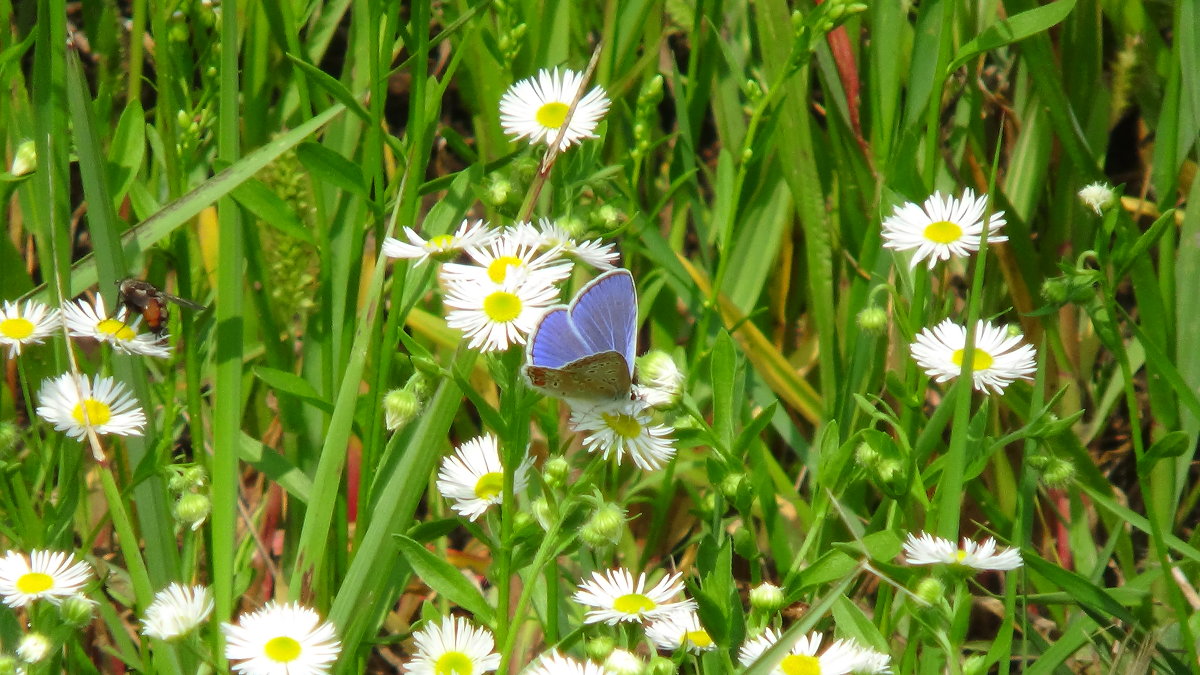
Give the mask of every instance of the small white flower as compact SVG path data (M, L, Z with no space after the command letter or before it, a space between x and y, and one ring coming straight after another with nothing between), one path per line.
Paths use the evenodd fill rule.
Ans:
M110 344L116 349L128 354L158 357L169 357L170 351L166 336L158 336L148 333L138 333L135 328L140 321L140 316L136 318L132 324L127 323L127 309L122 306L113 318L108 317L103 298L97 293L94 306L82 298L63 308L62 315L68 329L70 336L90 338Z
M613 675L610 671L599 665L589 662L581 662L569 657L564 656L555 651L543 655L523 672L523 675Z
M596 608L587 612L585 616L585 623L603 622L612 625L625 621L632 622L653 621L696 610L696 603L692 599L671 602L671 598L682 592L684 587L679 573L669 574L647 591L645 573L639 574L636 584L629 570L617 567L604 574L593 572L591 580L582 582L572 599L583 605Z
M678 614L654 621L646 628L646 635L660 650L674 651L684 647L690 652L698 653L715 649L716 645L707 631L701 624L696 611Z
M884 247L899 251L917 250L910 263L911 268L924 259L931 270L939 260L946 260L953 256L962 257L979 250L987 202L986 194L976 198L972 190L966 189L961 199L942 196L938 191L921 205L906 203L895 208L894 214L883 222ZM1005 224L1003 212L994 212L989 218L988 243L1007 241L1007 237L998 234L998 230Z
M682 393L685 376L668 354L660 350L652 350L638 358L637 370L640 382L635 389L635 396L653 407L666 407L677 403Z
M1089 207L1098 215L1103 215L1104 210L1111 206L1115 203L1116 197L1115 193L1112 187L1103 182L1096 182L1086 186L1079 191L1078 195L1082 202Z
M32 632L23 636L16 650L18 656L23 662L31 664L41 662L49 655L54 646L48 637L40 633Z
M84 376L77 377L68 372L54 379L44 380L39 395L38 415L72 438L83 440L90 426L96 434L141 435L146 421L145 415L124 385L111 378L96 376L91 382Z
M185 635L191 632L208 619L214 608L214 600L208 588L198 585L189 587L178 583L173 583L156 594L142 621L142 634L163 640L171 640Z
M19 303L5 301L0 312L0 345L7 345L9 359L19 355L24 345L41 344L45 337L53 334L61 325L61 318L59 310L49 308L43 304L30 300L25 303L23 308Z
M503 469L498 450L497 439L491 433L465 442L457 448L455 454L444 458L438 473L437 486L443 497L453 501L452 507L457 513L474 521L485 512L490 505L501 503L503 495ZM527 474L533 460L527 455L514 472L514 494L518 494L524 490L527 484Z
M972 379L975 390L1000 393L1016 379L1030 379L1037 368L1034 348L1022 342L1021 335L1009 336L1005 327L981 321L976 324ZM966 329L947 318L933 329L926 329L917 335L910 349L913 357L929 376L940 382L945 382L960 375L965 353Z
M879 653L860 646L856 641L849 639L837 640L818 655L823 637L821 633L810 633L799 638L786 657L771 671L772 675L788 675L796 673L805 673L815 675L843 675L877 665ZM739 661L741 665L748 666L755 662L770 648L780 640L781 635L768 627L761 635L743 644L739 651ZM885 665L883 670L876 670L872 672L887 672Z
M542 70L535 77L521 80L508 89L500 101L500 117L503 130L517 139L528 138L531 143L553 143L568 115L572 103L582 83L582 73L567 69ZM562 151L586 138L596 138L595 127L607 111L610 103L603 88L596 86L579 100L558 149Z
M295 603L283 604L268 602L262 609L239 615L237 624L223 623L221 628L226 640L225 658L239 662L232 666L233 670L250 675L318 675L329 672L336 661L342 647L330 622L322 622L320 615L313 610Z
M447 263L442 269L441 280L448 285L462 281L468 281L498 285L504 284L512 275L521 276L532 283L554 285L570 276L573 264L562 256L562 248L554 248L539 254L537 244L527 242L512 231L506 231L503 235L488 242L484 246L468 248L465 252L476 264Z
M523 242L545 250L559 249L564 254L575 258L587 264L602 270L612 269L619 257L612 244L604 244L599 238L579 243L570 234L565 228L551 220L542 218L536 227L531 222L521 222L513 227L513 236Z
M445 320L448 326L462 331L470 348L487 352L507 349L511 344L524 344L527 336L547 309L559 301L559 291L554 286L528 278L521 274L509 274L503 283L498 285L490 282L466 281L454 282L448 286L444 304L450 309Z
M593 405L586 407L589 403L568 401L572 407L570 422L575 431L589 433L582 443L590 452L600 452L605 459L614 453L619 465L624 455L628 454L639 468L646 470L655 470L661 467L675 455L673 440L670 436L672 429L664 425L653 424L649 411L650 404L645 400L634 399L627 401L619 401L609 405Z
M91 567L86 562L76 561L72 553L34 550L27 559L24 554L9 550L0 561L0 592L7 606L16 608L25 606L33 601L44 598L55 604L79 591L92 577Z
M475 626L466 619L459 617L444 617L440 625L431 622L413 636L418 650L413 660L405 666L406 672L418 675L475 675L495 670L500 666L501 656L494 652L494 639L489 631Z
M919 537L909 532L904 548L907 563L915 565L945 564L972 568L978 570L1011 570L1020 567L1023 563L1019 550L1015 548L1007 548L997 553L997 543L991 536L979 543L964 538L961 548L951 541L922 532Z
M484 220L464 220L453 234L437 235L426 240L410 227L403 227L408 243L392 237L386 238L382 246L382 254L388 257L417 260L416 265L419 266L431 258L444 258L472 247L483 247L499 235L499 231L490 229Z

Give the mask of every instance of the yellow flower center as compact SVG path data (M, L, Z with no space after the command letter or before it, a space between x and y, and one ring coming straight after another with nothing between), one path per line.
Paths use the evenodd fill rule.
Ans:
M116 338L123 341L133 340L136 336L136 332L123 322L112 318L100 321L96 327L97 331L104 334L111 335Z
M559 102L550 102L541 106L536 113L536 119L539 124L544 127L554 129L558 129L564 122L569 111L569 105Z
M972 369L974 371L981 371L991 367L995 361L989 353L980 349L975 348ZM963 362L964 352L966 350L960 349L954 352L951 357L954 364L961 367Z
M35 327L33 323L22 317L13 317L0 322L0 334L11 339L18 340L24 340L34 333Z
M628 615L637 615L652 610L657 606L655 602L643 594L635 593L623 595L615 599L613 603L613 609Z
M522 302L517 295L504 291L496 291L484 298L483 307L485 313L491 321L499 323L507 323L513 321L520 315L522 308Z
M454 245L455 239L453 235L447 234L443 234L432 237L427 244L427 248L434 250L441 251L448 250Z
M488 265L487 270L488 277L495 283L499 284L504 282L506 278L508 269L511 266L517 268L524 266L524 261L516 256L499 256Z
M957 241L962 235L962 228L957 224L947 221L938 221L927 226L924 231L924 237L929 240L941 244L948 244Z
M713 645L713 641L711 637L704 629L699 630L687 631L685 634L685 640L698 648L704 649Z
M54 578L44 573L36 572L31 572L25 574L18 578L16 585L17 590L24 594L31 595L41 593L49 590L54 587Z
M456 651L447 651L437 659L434 669L435 675L472 675L474 672L474 665L471 659L467 655L462 652Z
M110 421L112 416L110 407L104 402L93 398L88 398L81 403L76 405L72 413L73 418L79 425L89 425L94 427L106 424ZM84 419L84 409L86 405L86 410L87 420Z
M787 675L821 675L821 670L818 657L806 655L789 654L780 664L779 669Z
M968 554L964 549L960 549L954 553L954 559L956 563L961 564L964 562Z
M477 497L488 501L501 493L503 485L503 475L499 472L490 472L480 477L476 484L474 491Z
M263 651L265 656L273 661L281 663L288 663L293 661L300 657L302 650L301 644L296 640L290 637L284 636L280 636L271 639L264 644Z
M642 426L637 419L632 416L623 413L617 414L602 413L602 418L609 427L618 435L626 439L634 439L641 435L642 431Z

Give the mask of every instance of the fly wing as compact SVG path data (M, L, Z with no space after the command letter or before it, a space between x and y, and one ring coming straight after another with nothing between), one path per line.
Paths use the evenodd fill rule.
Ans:
M637 314L637 297L632 275L628 270L616 269L601 275L585 286L571 303L569 310L570 322L590 354L612 351L623 357L629 376L632 377L636 342Z
M561 368L567 364L581 359L594 353L580 337L570 322L567 307L561 305L552 308L546 312L536 325L529 338L526 350L526 361L528 365L545 368Z

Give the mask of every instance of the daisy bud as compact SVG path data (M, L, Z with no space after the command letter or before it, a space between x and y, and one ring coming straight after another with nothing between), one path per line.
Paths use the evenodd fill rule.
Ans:
M615 504L605 503L599 506L581 529L579 535L582 541L590 547L595 549L613 546L618 542L625 528L625 510Z
M678 402L682 393L685 377L669 354L660 350L652 350L637 359L637 370L642 389L642 397L654 407L668 407Z
M670 659L660 656L655 656L649 662L645 670L645 675L674 675L678 672L678 668Z
M593 218L602 228L611 230L619 226L624 217L621 211L611 204L604 204L593 212Z
M65 599L59 607L60 616L68 623L77 627L83 627L91 622L97 602L80 594L75 594Z
M16 650L18 657L26 663L36 663L45 659L53 648L53 645L49 639L41 633L31 632L23 637Z
M207 518L211 510L211 501L206 495L195 493L189 493L181 496L175 505L174 516L177 522L181 525L189 527L193 531L198 530Z
M988 666L986 657L982 655L976 654L965 659L962 665L962 671L963 675L983 675L988 672Z
M604 667L614 675L642 675L645 671L645 664L633 653L623 649L614 649L604 661Z
M1042 472L1041 477L1042 482L1049 487L1063 487L1073 482L1075 478L1076 472L1074 465L1071 461L1064 459L1055 457L1051 457Z
M942 602L946 594L946 589L943 583L935 577L927 577L920 581L916 589L915 594L925 605L933 606Z
M1098 215L1103 215L1103 212L1115 203L1116 199L1115 193L1113 189L1105 183L1101 182L1096 182L1086 186L1079 191L1078 195L1082 202L1093 210Z
M865 469L872 470L877 467L882 458L878 451L866 442L861 442L857 447L855 453L856 462Z
M663 89L663 78L661 74L656 74L644 83L638 97L638 105L643 106L655 104L662 99Z
M728 475L721 481L720 486L723 495L729 499L733 499L737 497L739 491L745 480L745 475L740 473L733 473Z
M616 643L614 639L608 636L600 636L587 641L584 648L586 654L589 659L598 661L606 658L614 651Z
M778 611L784 606L786 599L781 588L769 582L764 582L749 591L749 599L751 608L758 611L769 613Z
M532 503L532 507L533 515L543 530L549 530L555 521L556 513L545 498L537 498Z
M1070 283L1066 277L1056 277L1044 280L1041 290L1041 295L1044 300L1051 305L1060 306L1065 304L1069 301L1070 287Z
M16 675L24 670L19 670L19 665L18 660L13 656L5 654L0 655L0 675Z
M886 332L888 324L888 317L885 309L872 305L865 308L858 313L856 317L856 324L860 330L871 334L878 335Z
M543 466L543 475L546 482L549 486L556 488L560 488L565 485L569 476L570 468L569 462L563 456L558 456L548 459Z
M14 154L10 169L10 173L14 176L20 176L25 175L37 169L37 161L36 148L32 140L25 140L18 145Z
M513 186L511 182L506 179L494 177L487 182L484 191L484 201L493 207L502 205L506 203L512 194Z
M385 425L388 431L395 431L408 424L421 412L422 404L416 394L406 388L393 390L384 395L383 406L385 414Z
M0 455L6 454L15 447L20 438L20 429L14 424L8 421L0 422Z
M569 237L576 238L582 238L586 233L586 224L581 218L572 215L559 218L556 223Z

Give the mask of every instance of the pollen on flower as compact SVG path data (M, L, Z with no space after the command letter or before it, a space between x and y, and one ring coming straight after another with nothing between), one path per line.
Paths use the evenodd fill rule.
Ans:
M475 486L475 494L480 499L489 500L499 496L502 491L503 481L503 474L498 472L490 472L480 477Z
M983 370L989 368L993 365L994 361L993 357L984 350L976 348L974 351L974 356L972 366L972 370ZM956 365L961 366L964 358L964 349L958 349L952 355L952 360Z
M492 321L505 323L513 321L521 314L522 306L521 300L517 295L504 291L496 291L484 298L483 307L484 311Z
M539 108L536 114L537 122L543 126L554 129L561 127L565 120L569 111L569 106L564 103L555 101L547 103Z
M106 424L111 420L111 409L102 401L97 400L93 398L89 398L83 402L75 406L72 415L75 421L81 425L87 425L98 426ZM85 408L86 408L86 421L84 417Z
M607 425L617 434L627 439L633 439L639 437L642 432L642 426L635 417L627 414L621 413L616 414L602 413L602 417Z
M24 340L34 333L35 327L31 321L22 317L15 317L0 322L0 334L14 340Z
M652 610L657 606L656 603L645 595L637 593L623 595L615 599L613 603L613 608L626 614L639 614Z
M924 235L930 240L942 244L949 244L957 241L961 238L963 231L961 227L954 223L942 220L931 224L925 228Z
M509 267L519 268L523 266L524 262L521 258L514 256L499 256L489 263L487 267L487 275L495 284L503 283L506 279Z
M288 663L297 659L301 653L301 646L298 641L290 637L284 636L280 636L270 639L264 646L264 654L269 658L275 661L283 663Z
M35 594L44 592L51 589L54 584L53 578L48 574L37 572L30 572L20 577L17 581L16 586L19 591L26 594Z
M123 341L133 340L136 336L136 332L128 325L124 322L119 320L110 318L104 320L97 324L96 329L97 331L114 337Z

